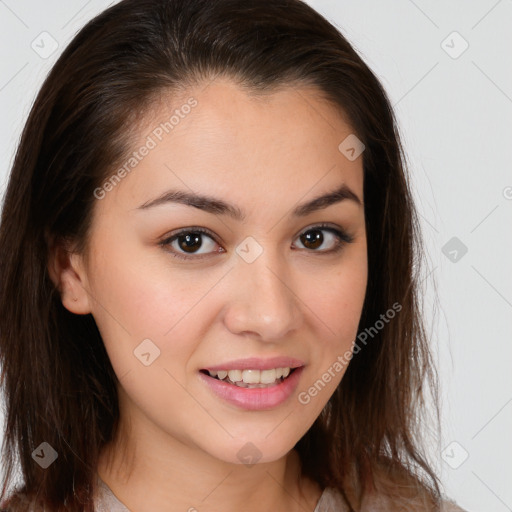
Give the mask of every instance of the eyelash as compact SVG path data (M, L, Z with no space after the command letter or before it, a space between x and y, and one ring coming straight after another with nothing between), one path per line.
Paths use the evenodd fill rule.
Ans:
M299 234L299 236L308 232L318 230L323 231L327 231L333 234L337 237L336 245L333 249L321 251L313 250L307 252L317 252L320 254L333 254L339 252L347 244L353 242L354 238L345 231L341 229L333 227L331 225L323 223L308 228ZM206 229L199 227L193 227L189 228L183 229L159 242L159 245L166 249L174 240L185 234L203 234L208 236L218 244L213 233ZM195 256L189 256L172 251L171 253L173 257L184 260L199 260L207 257L213 253Z

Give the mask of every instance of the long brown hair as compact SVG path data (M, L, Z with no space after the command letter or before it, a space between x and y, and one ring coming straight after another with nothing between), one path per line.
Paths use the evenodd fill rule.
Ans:
M422 445L421 428L425 410L425 391L431 392L435 425L439 432L437 380L422 319L418 279L423 250L395 116L380 82L338 30L301 0L123 0L89 22L76 36L58 59L35 100L19 143L4 200L0 229L0 344L1 384L7 401L2 464L6 471L0 495L4 500L19 463L23 481L4 506L10 511L27 510L28 499L53 511L93 511L92 495L101 448L116 436L119 414L115 375L92 315L75 315L65 310L47 269L49 249L58 239L75 241L79 250L85 250L96 198L94 192L128 154L138 123L160 92L171 92L223 74L254 92L295 84L314 85L334 107L343 110L358 138L364 143L364 195L368 252L368 284L359 330L371 329L394 304L400 304L399 314L372 333L371 339L355 353L338 388L308 432L296 443L304 475L343 492L355 511L365 496L377 491L427 504L421 510L436 510L441 496L440 483ZM33 459L33 451L44 441L58 453L57 462L43 470Z

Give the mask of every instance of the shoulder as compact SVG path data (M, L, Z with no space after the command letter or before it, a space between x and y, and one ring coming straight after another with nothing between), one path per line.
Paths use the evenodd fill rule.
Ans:
M96 489L94 495L94 506L96 512L129 512L129 509L120 501L117 498L105 482L98 476Z
M454 502L446 498L442 501L441 508L441 512L468 512L460 507Z
M454 502L444 497L438 506L432 497L426 494L417 494L416 496L380 494L373 494L365 497L361 508L361 512L391 512L397 510L403 510L409 512L468 512L461 508Z
M445 496L436 497L434 492L415 475L406 469L395 464L386 464L385 460L379 464L372 466L373 477L370 485L362 489L360 480L354 470L347 476L344 482L343 490L353 508L362 512L388 512L400 510L410 512L467 512ZM330 493L339 494L339 503L346 503L341 492L333 488ZM332 509L344 511L344 508ZM323 512L321 509L314 512Z
M402 506L397 510L407 510L407 512L429 512L434 510L434 508L425 508L429 506L420 502L413 503L409 499L400 504L395 500L391 501L387 498L381 495L374 495L373 497L365 499L361 508L361 512L395 512L398 505ZM323 492L314 512L347 512L350 510L341 492L337 488L328 487ZM467 512L452 501L445 498L442 502L439 512Z
M343 496L339 490L335 488L331 487L324 488L324 490L313 512L349 512L349 509L345 500Z

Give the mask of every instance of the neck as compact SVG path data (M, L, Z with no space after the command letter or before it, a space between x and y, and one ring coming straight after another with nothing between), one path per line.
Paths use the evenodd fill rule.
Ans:
M162 438L148 435L131 437L121 430L117 440L105 447L101 454L97 474L110 488L117 498L131 510L158 510L164 512L203 510L230 512L254 512L264 510L279 510L313 512L320 497L321 490L317 483L301 476L299 455L294 449L278 460L253 465L235 464L219 460L199 449L185 444L169 436Z

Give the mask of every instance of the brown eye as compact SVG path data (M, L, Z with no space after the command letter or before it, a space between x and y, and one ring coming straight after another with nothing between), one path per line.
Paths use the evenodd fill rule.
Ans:
M321 230L316 229L310 230L300 236L301 241L306 248L312 249L316 249L322 245L324 238Z
M187 260L198 260L215 253L225 252L222 248L216 250L215 246L219 244L214 240L214 235L203 228L194 227L192 228L183 229L161 241L160 245L166 249L171 255L177 258ZM303 247L311 252L321 254L328 254L337 252L342 249L344 245L353 241L353 237L345 232L344 230L327 225L319 225L306 230L298 238Z
M185 259L199 259L215 252L215 247L217 244L211 235L207 231L202 228L190 228L181 231L163 240L160 245L166 248L174 257ZM202 248L204 250L199 252Z
M192 233L194 234L180 235L176 238L179 248L187 252L193 253L197 250L201 248L202 245L201 234L197 233Z
M329 226L322 226L324 225L311 228L303 232L299 237L301 243L305 248L317 253L331 253L341 249L346 243L351 243L354 238L342 230ZM325 244L328 245L322 250L317 250ZM327 232L327 236L323 234Z

